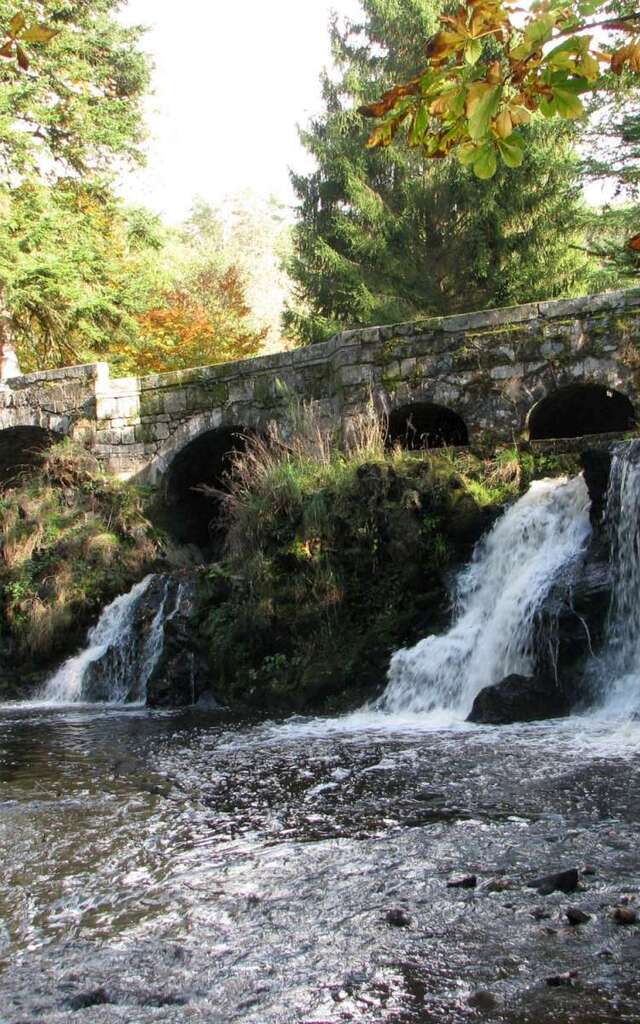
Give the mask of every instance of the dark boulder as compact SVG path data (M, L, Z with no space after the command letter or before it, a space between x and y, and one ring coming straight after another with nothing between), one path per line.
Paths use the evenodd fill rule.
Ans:
M536 878L527 883L529 888L535 888L540 895L549 895L555 891L559 891L568 894L573 892L578 888L579 880L579 874L577 869L573 868Z
M513 674L508 676L499 683L484 688L476 697L470 714L467 721L479 724L494 725L533 721L562 716L570 709L566 696L554 680L546 677L529 677Z

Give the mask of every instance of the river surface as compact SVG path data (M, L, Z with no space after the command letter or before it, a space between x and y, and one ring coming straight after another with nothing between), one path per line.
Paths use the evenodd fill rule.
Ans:
M640 895L640 726L591 717L506 729L438 726L427 718L370 713L339 719L259 724L208 715L99 707L49 708L6 706L0 710L0 1019L3 1024L195 1022L263 1024L369 1022L444 1024L481 1020L526 1024L599 1024L640 1020L640 927L616 925L611 910L625 900L632 907ZM542 896L525 884L533 877L572 866L583 871L579 893ZM563 917L568 905L582 907L592 918L573 928ZM449 880L472 873L479 877L476 889L446 888ZM410 919L404 928L388 923L388 910L404 910ZM546 979L571 972L576 974L551 987Z

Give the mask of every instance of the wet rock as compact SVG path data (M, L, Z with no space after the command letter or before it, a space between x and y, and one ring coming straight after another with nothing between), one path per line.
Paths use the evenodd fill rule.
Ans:
M476 697L470 714L467 721L479 724L496 725L541 720L564 715L568 712L569 706L566 696L553 679L542 677L527 677L512 673L499 683L484 688Z
M577 869L573 868L560 872L540 877L531 881L527 884L529 888L535 888L540 895L548 895L556 891L567 893L573 892L578 888L579 878Z
M104 988L100 987L95 989L79 993L69 999L68 1004L69 1008L74 1012L100 1005L108 1005L111 1001L108 994Z
M638 920L638 914L636 910L628 906L619 906L614 909L613 918L617 924L627 926L636 924Z
M515 888L515 884L513 880L508 878L494 878L485 883L482 888L486 893L500 893L511 890Z
M612 452L608 450L589 449L582 452L580 458L585 482L591 501L591 519L594 524L599 524L602 520L605 507L612 461Z
M549 976L545 980L547 986L552 987L572 986L575 982L575 980L578 976L576 970L555 975Z
M173 610L168 616L164 624L164 641L161 655L147 682L147 704L152 707L184 707L206 702L208 709L219 706L210 691L210 671L205 651L198 641L195 619L196 595L197 585L194 578L178 581Z
M578 907L568 907L565 911L565 915L570 925L575 926L584 924L591 920L591 915Z
M536 920L545 920L551 918L551 912L546 909L542 907L533 907L529 912L531 917L532 917Z
M497 1005L496 997L491 992L484 990L479 990L470 995L467 1001L468 1005L473 1008L481 1011L490 1012L496 1009Z
M411 923L411 917L405 909L400 907L393 907L388 910L386 914L386 922L393 927L408 927Z
M477 875L469 875L460 878L451 880L447 882L447 888L456 888L469 889L477 887Z
M418 800L427 802L438 799L444 799L446 794L444 792L426 787L422 787L416 792L415 797Z

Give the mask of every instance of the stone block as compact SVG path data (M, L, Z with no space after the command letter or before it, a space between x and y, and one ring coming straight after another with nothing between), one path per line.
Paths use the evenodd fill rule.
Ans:
M465 332L481 328L488 328L505 324L516 323L535 319L539 316L538 305L534 303L524 305L462 314L442 318L441 329L447 332Z
M493 380L504 380L519 376L520 375L519 371L515 366L509 365L504 365L491 368L489 372L489 377Z
M187 398L186 391L182 390L172 390L165 393L162 404L164 412L174 415L186 411L187 405Z

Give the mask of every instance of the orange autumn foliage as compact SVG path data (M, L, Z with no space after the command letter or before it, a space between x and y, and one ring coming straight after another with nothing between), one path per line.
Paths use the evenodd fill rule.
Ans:
M201 271L186 285L166 293L162 305L149 309L138 317L140 336L123 354L128 370L140 374L170 371L243 359L257 354L268 331L252 329L248 323L250 309L246 302L243 283L236 267L232 266L223 272L210 268Z

